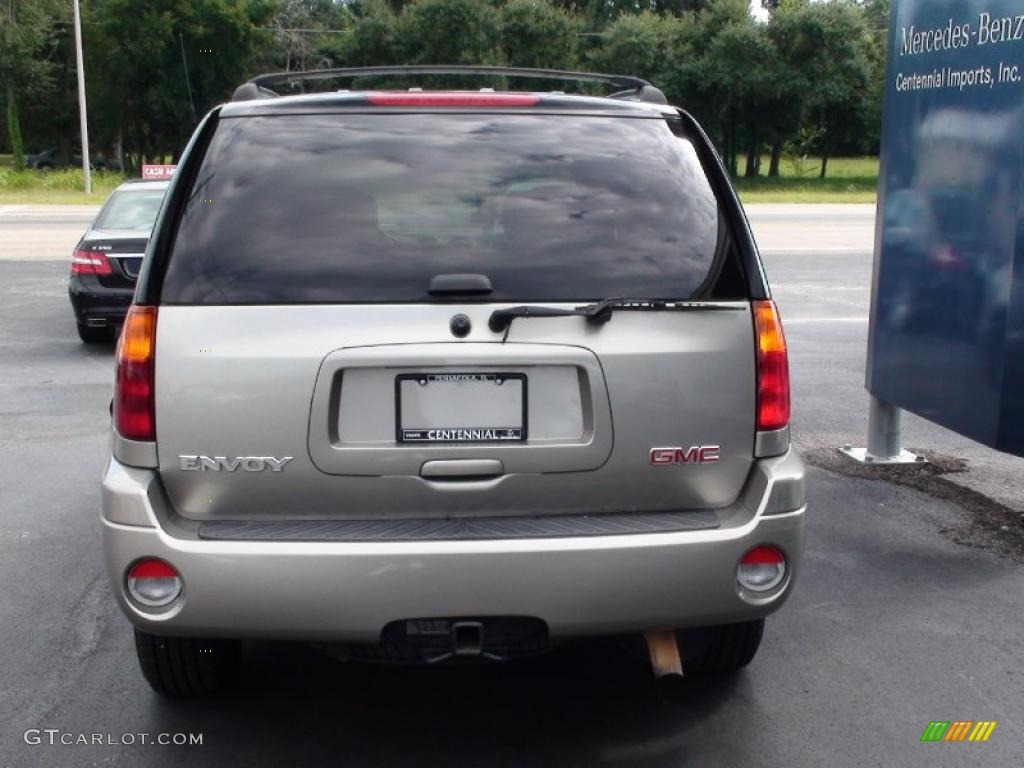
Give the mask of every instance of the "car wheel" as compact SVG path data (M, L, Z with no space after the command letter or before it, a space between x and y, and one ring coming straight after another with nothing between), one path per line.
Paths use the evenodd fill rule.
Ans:
M91 344L109 342L113 340L114 338L110 327L92 327L80 324L77 324L78 334L82 342Z
M684 673L713 674L728 673L745 667L752 661L758 650L763 636L765 620L759 619L754 621L710 627L703 631L707 638L703 644L703 650L696 655L687 655L691 650L688 646L687 630L676 631L677 640L683 659Z
M144 677L154 691L168 697L191 697L211 694L233 681L240 659L241 643L237 640L185 638L157 636L135 629L135 644L140 667Z

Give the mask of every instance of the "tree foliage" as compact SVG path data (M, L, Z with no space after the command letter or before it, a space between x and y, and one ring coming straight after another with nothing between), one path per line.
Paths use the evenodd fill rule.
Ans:
M0 92L4 105L4 120L7 126L8 138L17 170L24 167L25 151L22 135L21 104L30 98L45 100L54 92L53 76L55 65L51 56L57 37L56 25L58 6L50 0L3 0L0 4Z
M747 0L146 0L92 0L83 7L90 108L90 131L102 149L123 143L130 167L144 159L177 153L192 130L192 103L198 115L227 98L237 85L258 71L392 64L490 64L563 69L584 68L645 77L664 89L670 100L694 113L707 128L733 173L761 174L761 154L771 156L767 173L776 174L786 148L811 149L827 158L836 153L877 149L890 0L764 0L770 12L767 24L752 17ZM4 99L8 146L20 146L19 125L33 150L57 144L67 153L76 135L73 50L66 0L0 0L0 98ZM480 81L418 79L415 84L469 86ZM552 87L551 83L527 82L528 87ZM415 83L397 80L386 84L401 87Z
M515 66L539 68L572 69L577 66L580 23L575 16L543 0L510 0L498 11L499 35L502 58Z
M115 128L129 150L129 168L142 161L178 151L194 127L193 106L198 117L216 104L249 76L249 65L253 52L270 43L270 34L257 26L269 22L274 7L259 0L148 0L144 4L133 0L98 0L88 8L89 50L87 70L90 74L92 115L100 115L100 127L109 135Z

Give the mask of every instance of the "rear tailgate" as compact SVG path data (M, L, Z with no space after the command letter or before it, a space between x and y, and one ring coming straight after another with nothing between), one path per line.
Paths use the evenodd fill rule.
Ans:
M197 519L350 518L515 515L674 510L722 507L737 498L751 465L755 390L749 307L738 303L737 311L700 314L619 312L605 327L593 328L580 318L534 319L513 325L508 341L453 342L447 328L452 309L427 306L386 307L163 307L158 320L156 413L161 475L178 512ZM407 374L521 374L527 390L524 440L504 442L399 442L399 385ZM702 461L656 465L650 462L651 449L707 447ZM240 463L230 472L231 461L246 457L291 458L277 473L272 464ZM476 328L484 328L492 306L464 307ZM213 459L200 469L181 469L198 465L197 456ZM451 426L519 426L465 422ZM459 461L470 461L468 473L459 472ZM422 329L409 339L409 328Z

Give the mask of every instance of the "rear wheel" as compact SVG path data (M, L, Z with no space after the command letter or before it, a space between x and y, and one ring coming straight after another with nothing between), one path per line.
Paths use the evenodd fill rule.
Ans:
M78 334L81 340L86 343L104 343L113 340L113 335L110 327L91 327L77 323Z
M702 674L728 673L745 667L752 661L758 650L763 636L765 620L759 619L754 621L710 627L701 631L706 634L707 640L703 644L703 650L696 655L688 655L687 630L676 631L677 641L682 655L684 672Z
M225 686L233 679L239 663L241 645L239 641L219 639L215 640L192 638L156 636L135 629L135 644L141 670L149 685L159 694L171 697L189 697L210 694Z

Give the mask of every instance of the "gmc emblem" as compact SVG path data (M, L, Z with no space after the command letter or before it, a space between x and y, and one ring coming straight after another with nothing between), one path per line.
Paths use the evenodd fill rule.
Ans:
M661 466L699 464L711 464L718 463L720 459L720 446L715 445L707 446L694 446L687 449L681 448L651 448L649 460L652 466Z

